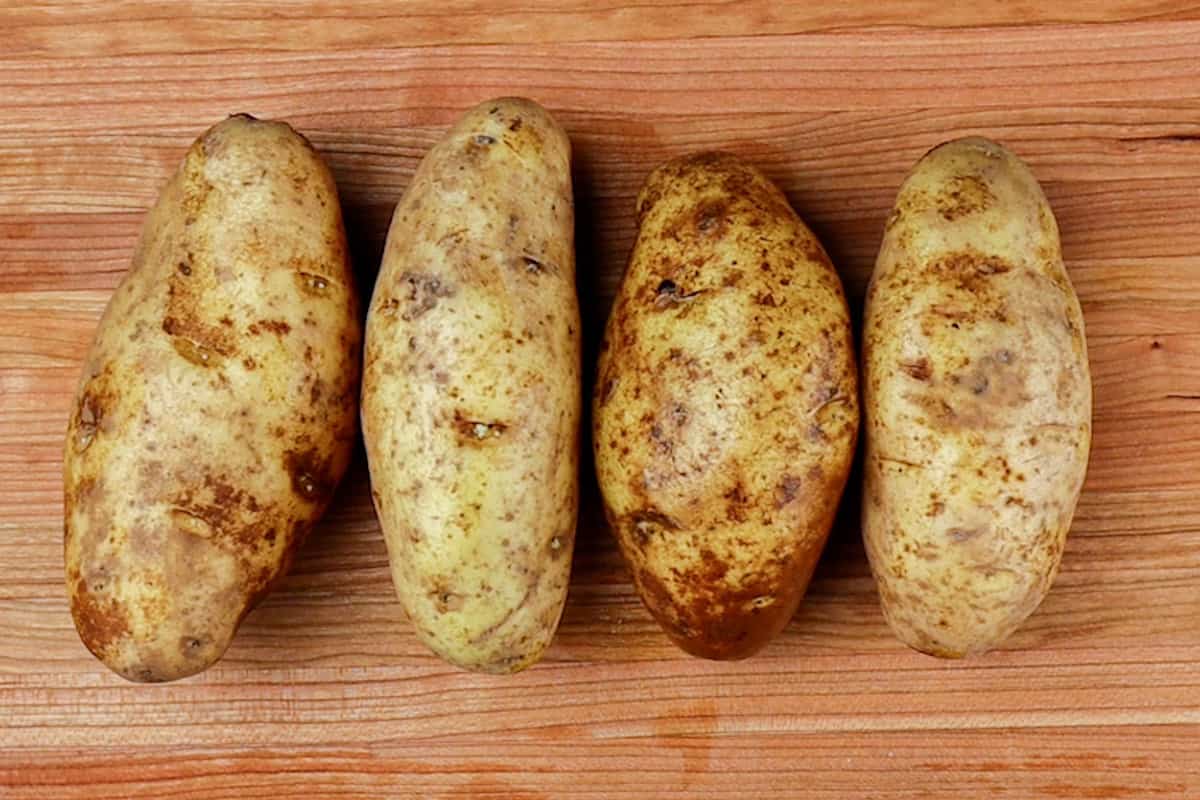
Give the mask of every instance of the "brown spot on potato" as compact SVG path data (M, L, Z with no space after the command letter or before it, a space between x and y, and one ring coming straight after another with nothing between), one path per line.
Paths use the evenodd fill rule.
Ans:
M617 380L614 378L608 378L602 385L599 395L599 402L602 404L607 403L611 397L617 385Z
M289 450L285 452L283 465L290 478L291 487L294 493L305 500L322 506L332 494L334 487L329 475L329 461L312 448L306 450Z
M458 434L460 441L477 444L488 440L500 438L508 429L508 424L498 421L485 421L471 418L457 408L454 413L453 425Z
M208 519L206 513L182 508L172 508L170 514L174 528L190 535L205 539L211 539L219 532L214 529L214 525Z
M785 300L777 299L771 291L764 291L755 294L753 300L755 304L768 307L779 307L785 304Z
M745 522L748 517L749 504L749 498L742 483L739 482L723 495L726 502L726 517L728 521L738 523Z
M791 475L785 475L780 481L776 488L776 500L775 505L777 509L782 508L792 502L797 497L802 485L802 481L799 477Z
M97 434L107 427L106 420L117 401L117 397L110 387L106 376L97 376L90 381L80 397L76 419L74 443L77 452L82 452L88 449Z
M915 380L925 382L929 381L932 375L932 367L928 358L923 357L915 361L899 363L900 369L906 373Z
M701 581L705 584L712 586L722 581L728 573L729 565L711 549L706 548L701 550L699 555L701 564L700 573Z
M655 308L662 309L678 304L688 303L704 292L704 289L688 292L682 291L673 280L665 279L660 282L655 290L654 303Z
M682 648L693 654L708 658L720 659L741 658L759 649L787 620L785 615L764 625L759 612L764 606L760 598L770 598L782 608L794 608L795 588L786 587L784 591L794 596L782 598L778 596L779 576L774 569L745 576L737 586L731 586L725 578L724 563L714 557L703 561L698 571L681 576L681 584L691 589L674 598L667 597L666 613L654 614Z
M130 632L128 621L118 602L112 598L102 598L92 593L82 577L76 577L71 598L71 611L78 631L83 642L92 653L102 658L109 645Z
M959 290L975 296L983 304L992 299L985 294L990 288L986 282L994 276L1003 275L1012 271L1014 265L994 255L987 255L973 249L967 249L949 253L930 264L929 271L937 275L940 280L947 282Z
M809 235L804 238L800 248L810 262L822 265L833 271L832 263L827 253L819 241L815 236Z
M252 324L248 328L248 332L253 335L258 335L264 332L269 332L280 336L285 335L291 331L291 326L286 321L277 320L264 319Z
M188 361L198 366L207 367L218 366L222 361L219 354L189 339L181 337L173 337L171 341L173 347L178 354Z
M696 208L693 216L695 229L699 234L716 238L722 235L728 224L728 218L730 207L730 201L724 197L719 197L701 202Z
M532 275L540 274L546 272L557 272L558 270L553 265L549 265L543 260L524 253L520 258L520 262L523 267L525 272Z
M643 550L649 545L654 535L664 531L675 531L680 529L680 523L668 515L656 509L648 508L636 511L629 515L626 525L631 532L633 541Z
M966 528L956 527L946 530L946 536L953 542L958 543L962 543L978 537L986 531L985 527Z
M987 184L981 177L972 174L954 175L947 181L945 186L939 193L936 199L936 207L944 220L953 221L965 216L985 211L995 202L996 198Z
M431 590L429 594L433 601L438 613L458 612L465 606L465 597L461 594L452 591L441 586L438 586Z
M438 276L426 273L405 272L400 275L399 284L407 287L404 299L393 297L384 301L380 309L386 313L394 313L403 307L401 318L410 321L417 319L436 307L440 300L454 295L456 291L454 286L446 283Z

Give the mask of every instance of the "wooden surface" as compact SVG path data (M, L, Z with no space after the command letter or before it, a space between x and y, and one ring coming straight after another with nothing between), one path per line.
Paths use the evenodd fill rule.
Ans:
M969 4L914 0L840 10L829 4L679 1L668 3L430 0L310 5L41 2L28 8L2 1L0 19L0 798L608 798L1200 797L1200 5L1168 2ZM338 177L360 277L370 287L391 209L423 153L454 117L474 101L509 92L534 96L558 115L575 141L580 287L592 349L632 239L632 199L647 170L666 157L699 148L730 148L766 169L828 246L858 313L885 217L904 171L932 144L970 132L1002 139L1034 167L1058 215L1066 258L1085 311L1095 385L1094 450L1061 576L1043 607L1000 653L948 664L904 650L885 630L860 542L852 488L806 603L788 630L760 656L742 663L702 663L673 650L642 609L600 518L589 473L569 603L555 643L542 665L509 679L465 674L444 666L420 648L394 599L360 454L328 518L315 532L283 586L248 618L224 661L207 673L174 685L127 685L90 658L73 631L62 584L60 446L79 365L106 300L127 266L143 214L195 135L232 111L289 119L323 150Z

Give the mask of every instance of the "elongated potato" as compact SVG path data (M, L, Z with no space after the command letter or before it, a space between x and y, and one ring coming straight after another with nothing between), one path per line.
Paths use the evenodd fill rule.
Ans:
M742 658L756 652L787 624L800 602L827 537L854 453L858 421L857 389L850 321L839 279L821 245L768 178L728 154L704 153L671 161L651 174L637 200L639 232L605 335L594 402L594 442L597 471L608 517L645 605L682 649L707 658Z
M889 220L868 294L864 338L867 451L863 522L865 542L887 620L898 637L912 648L940 656L958 657L986 651L1006 639L1040 604L1055 576L1084 476L1090 447L1091 389L1081 309L1062 263L1057 225L1044 195L1027 167L1003 147L979 137L949 142L927 153L905 180Z
M360 329L336 188L327 167L305 139L286 125L241 115L217 124L197 141L147 217L131 269L114 292L86 360L65 446L65 558L72 613L83 643L105 664L130 681L167 681L196 673L221 658L243 617L282 574L310 528L323 512L348 463L354 436Z
M558 625L568 584L578 499L578 430L580 415L580 322L574 282L573 218L569 138L545 110L527 99L505 98L483 103L467 113L424 159L395 211L368 317L362 415L374 500L386 539L395 588L421 639L445 660L464 668L497 673L516 672L539 659Z

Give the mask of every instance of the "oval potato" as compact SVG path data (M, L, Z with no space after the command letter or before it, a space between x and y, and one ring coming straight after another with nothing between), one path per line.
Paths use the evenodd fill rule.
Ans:
M867 438L863 523L865 542L887 620L900 640L922 652L949 657L967 656L999 645L1039 606L1055 576L1086 469L1090 443L1091 389L1081 309L1062 262L1057 224L1039 185L1026 166L1002 146L980 137L945 143L926 154L903 183L887 226L867 299L864 340L864 398Z
M329 171L308 142L285 124L238 115L216 125L195 142L146 219L132 266L110 300L86 360L67 435L64 466L66 575L75 625L85 645L105 664L130 681L168 681L196 673L220 659L243 617L282 574L310 528L323 512L349 461L354 435L360 328L336 188Z
M580 316L575 291L570 145L566 134L543 108L526 99L504 98L483 103L466 114L423 160L395 211L368 317L362 404L362 421L375 503L384 532L396 591L421 640L449 663L473 670L503 673L518 671L539 659L557 627L567 592L578 501L578 431L580 415Z
M857 385L850 320L839 279L819 241L792 210L783 194L763 174L724 153L703 153L674 160L653 171L637 199L638 236L605 333L594 402L594 443L597 472L608 518L644 603L673 641L690 654L717 659L741 658L756 652L786 625L800 603L830 529L854 452L858 421Z

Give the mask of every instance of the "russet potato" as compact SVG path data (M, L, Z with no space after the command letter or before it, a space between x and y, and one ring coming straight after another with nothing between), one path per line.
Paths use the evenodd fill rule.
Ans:
M362 397L362 419L375 505L383 527L396 591L421 640L448 662L467 669L497 673L516 672L538 660L554 635L566 597L576 525L580 412L580 319L575 290L574 221L568 136L546 110L524 98L500 98L472 108L425 157L395 210L368 316Z
M216 125L196 141L149 213L130 270L111 298L85 362L67 433L64 467L66 577L74 620L84 644L104 663L130 681L167 681L194 674L221 658L243 617L281 576L304 538L328 504L349 460L354 436L361 327L336 188L328 168L306 139L284 124L238 115Z
M1030 169L1004 147L980 137L944 143L923 157L903 183L887 225L867 298L863 347L866 450L863 531L884 614L896 635L913 648L939 656L962 657L997 647L1038 607L1055 577L1086 470L1091 436L1091 385L1081 309L1063 264L1056 220Z
M605 332L594 399L594 450L606 514L644 603L672 640L689 653L715 659L741 658L755 653L786 625L798 607L828 535L854 453L858 423L858 393L850 319L839 278L820 243L791 208L782 192L757 170L724 153L701 153L670 161L651 173L637 200L638 235Z

